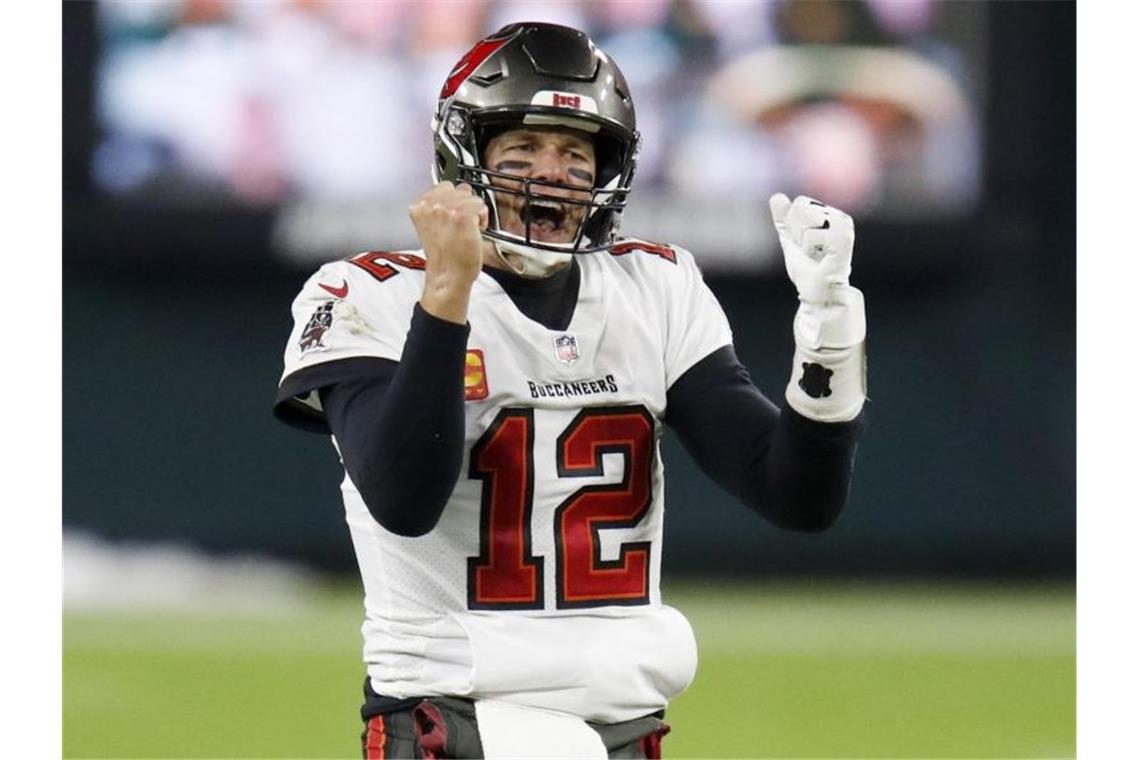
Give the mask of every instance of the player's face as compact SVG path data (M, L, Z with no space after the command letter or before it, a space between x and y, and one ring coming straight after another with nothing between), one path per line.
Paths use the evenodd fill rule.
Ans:
M551 127L547 128L521 128L499 134L489 141L484 152L484 165L493 170L522 178L555 182L583 190L532 186L529 208L523 196L509 193L496 193L500 230L525 237L529 228L530 240L552 243L572 243L587 212L587 206L561 202L562 198L588 200L595 181L596 161L594 146L589 134L566 128ZM495 177L492 184L521 191L523 184Z

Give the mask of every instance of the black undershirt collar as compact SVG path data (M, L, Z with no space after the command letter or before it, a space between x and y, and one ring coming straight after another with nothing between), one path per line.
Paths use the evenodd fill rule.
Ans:
M507 294L518 309L528 318L552 330L565 330L571 321L577 301L581 277L579 261L574 257L569 266L546 278L527 278L502 269L484 267L483 272L492 277Z

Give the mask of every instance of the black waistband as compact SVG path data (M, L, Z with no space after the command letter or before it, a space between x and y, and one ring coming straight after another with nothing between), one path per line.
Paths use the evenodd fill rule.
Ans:
M397 698L376 693L371 686L370 677L366 675L363 683L364 703L361 709L362 719L366 722L378 715L385 715L410 709L419 703L424 697ZM664 718L665 710L658 710L645 718L651 717L659 719Z
M396 698L376 693L371 686L370 677L365 676L363 689L364 697L364 702L361 708L362 719L366 722L378 715L384 715L410 709L420 702L423 697Z

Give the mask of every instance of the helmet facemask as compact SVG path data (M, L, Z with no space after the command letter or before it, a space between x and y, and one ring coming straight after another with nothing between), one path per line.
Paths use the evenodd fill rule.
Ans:
M436 129L437 159L432 176L436 181L449 176L469 185L483 198L489 208L489 225L482 235L494 244L500 255L515 272L527 276L545 276L569 262L570 256L606 250L616 234L628 194L637 146L636 142L623 152L621 141L606 133L595 123L561 115L537 119L534 113L517 113L512 120L500 113L492 120L480 121L458 107L448 111L446 135ZM515 129L533 127L561 126L571 128L590 138L595 150L595 178L592 187L528 178L486 166L483 156L493 136ZM576 224L569 241L557 242L536 239L532 232L532 220L554 216L554 206L561 207L562 224ZM522 235L504 229L500 207L504 195L521 198ZM446 153L460 157L452 166L446 166ZM580 216L576 223L565 217Z

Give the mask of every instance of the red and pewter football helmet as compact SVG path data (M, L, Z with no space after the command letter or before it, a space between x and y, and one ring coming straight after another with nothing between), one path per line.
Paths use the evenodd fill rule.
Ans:
M432 123L435 144L434 181L467 182L485 199L490 211L490 222L483 234L493 242L503 259L520 274L541 275L569 259L569 255L603 250L614 240L627 199L636 163L639 141L633 105L626 82L616 64L581 31L558 25L530 22L511 24L477 43L456 65L442 88ZM572 242L556 243L531 239L529 223L524 236L501 231L494 193L507 193L524 197L523 219L530 219L531 202L548 187L580 192L583 188L540 180L524 180L483 166L483 152L489 139L503 130L528 126L567 126L593 135L596 158L596 178L588 200L559 198L560 202L588 207ZM491 184L492 177L511 180L522 188L513 190Z

